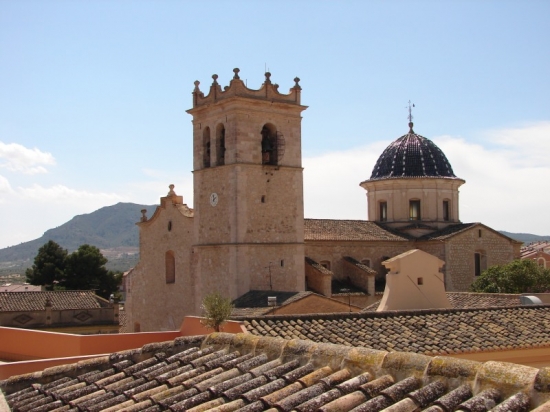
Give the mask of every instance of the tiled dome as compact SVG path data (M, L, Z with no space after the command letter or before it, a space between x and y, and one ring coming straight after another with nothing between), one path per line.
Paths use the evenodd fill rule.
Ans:
M386 148L377 161L371 175L370 180L377 179L407 177L448 177L455 178L452 168L444 153L430 140L422 136L416 134L412 129L413 123L409 123L410 131L393 142Z

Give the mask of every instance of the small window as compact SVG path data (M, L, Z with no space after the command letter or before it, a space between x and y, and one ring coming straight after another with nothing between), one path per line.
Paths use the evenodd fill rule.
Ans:
M444 200L443 203L443 220L445 221L449 221L450 219L450 215L449 202L448 200Z
M537 260L538 265L543 268L546 268L546 262L544 258L543 257L539 257Z
M322 261L321 260L320 265L329 270L331 269L331 265L330 261Z
M475 256L475 263L474 261L475 269L475 273L474 273L476 277L481 275L487 268L487 259L486 254L484 251L480 251L475 253L474 258Z
M262 195L261 198L261 203L265 203L265 195Z
M280 262L280 266L283 267L284 267L284 260L281 260Z
M168 226L167 228L169 232L172 230L172 221L170 221L168 222Z
M261 131L261 146L262 164L267 165L277 165L278 161L278 152L277 131L275 127L271 124L265 124Z
M171 283L175 283L175 259L174 252L172 251L168 251L165 255L165 274L166 282L167 284Z
M203 132L203 167L206 168L210 167L211 161L211 151L210 132L210 128L206 127Z
M134 332L141 332L141 331L140 323L139 322L135 322L134 325Z
M478 237L481 238L482 236L482 231L480 228L478 231Z
M366 266L370 268L371 266L371 260L369 259L365 259L361 260L361 263Z
M417 285L423 285L423 279L422 277L418 277L417 280Z
M225 164L225 154L226 150L225 141L225 129L223 124L221 124L217 126L216 139L217 165L220 166Z
M379 204L379 219L382 223L383 222L387 221L387 202L385 201L381 201Z
M421 220L421 207L420 200L410 200L409 203L409 219L412 220Z

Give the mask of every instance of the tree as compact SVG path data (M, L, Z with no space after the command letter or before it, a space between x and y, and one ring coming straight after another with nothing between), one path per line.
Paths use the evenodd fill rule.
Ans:
M55 284L62 280L65 267L65 262L67 255L67 251L54 241L50 240L41 247L40 247L36 256L32 268L26 269L26 278L29 283L33 285L45 285L47 290L53 290Z
M535 261L526 259L527 260L515 260L505 265L496 265L491 267L482 273L480 277L471 285L472 292L499 293L542 293L550 291L550 270L541 267Z
M107 270L105 267L107 260L101 253L97 247L86 244L79 246L78 250L67 256L63 280L60 285L67 289L72 290L95 290L97 295L108 299L112 293L116 292L122 278L122 274L118 274Z
M202 307L204 315L203 325L213 329L218 333L220 330L220 326L230 317L233 307L233 305L230 298L225 298L216 291L205 296L202 303Z

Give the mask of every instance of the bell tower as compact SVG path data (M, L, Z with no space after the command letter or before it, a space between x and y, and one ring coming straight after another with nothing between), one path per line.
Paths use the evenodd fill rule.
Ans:
M193 273L198 303L207 292L218 291L233 299L251 290L304 291L304 253L303 180L301 158L301 112L308 107L300 105L301 88L298 77L287 95L278 91L279 86L271 82L269 72L265 74L265 80L259 90L249 89L239 77L239 69L234 69L234 75L229 85L222 90L215 74L207 96L202 93L196 80L193 95L193 108L187 111L193 116L194 198L194 222Z

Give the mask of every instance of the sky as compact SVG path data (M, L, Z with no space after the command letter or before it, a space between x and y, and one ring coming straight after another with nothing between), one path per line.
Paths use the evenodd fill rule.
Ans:
M0 0L0 248L31 240L79 215L121 202L157 204L172 182L186 203L193 205L191 115L193 81L200 80L202 91L207 92L214 73L222 87L228 84L237 66L249 88L260 89L266 69L284 93L292 87L296 76L301 79L303 112L302 135L305 216L312 218L367 219L366 195L359 183L369 178L377 158L389 143L408 132L408 101L413 102L414 132L431 139L444 151L458 177L467 180L460 190L460 221L481 222L497 230L550 235L550 24L550 2L545 0L519 1L380 1L279 0L275 1L162 1L40 1Z

